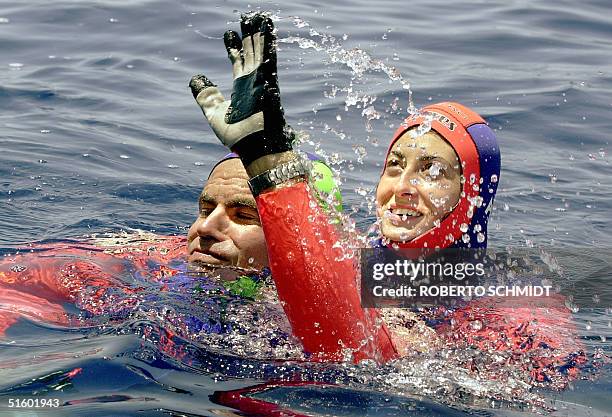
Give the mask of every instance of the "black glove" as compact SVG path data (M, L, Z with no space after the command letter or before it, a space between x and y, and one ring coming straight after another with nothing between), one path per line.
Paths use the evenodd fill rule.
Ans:
M205 75L195 75L190 82L192 92L214 132L221 142L240 156L245 166L262 156L291 150L294 134L284 119L284 112L281 106L277 75L277 63L274 27L271 19L263 14L252 13L241 16L242 39L235 31L227 31L224 35L224 42L230 59L233 65L233 89L230 101L226 101L218 88Z

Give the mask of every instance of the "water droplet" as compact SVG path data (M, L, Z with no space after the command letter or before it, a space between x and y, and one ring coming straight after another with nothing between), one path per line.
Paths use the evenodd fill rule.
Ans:
M339 115L336 115L336 119L337 121L341 121L342 119L341 115L337 114Z
M27 268L27 266L21 265L18 264L11 267L10 270L13 272L21 272L26 270Z
M250 264L253 264L254 262L254 258L252 257L251 256L248 260L249 265Z
M114 18L109 18L108 22L109 21L111 23L118 23L119 21L118 19Z
M470 326L473 330L478 331L482 329L483 325L483 323L479 320L475 320L470 322Z
M49 130L44 129L39 131L41 132L39 133L46 134L52 132Z
M467 233L469 227L468 224L464 223L463 222L460 226L460 229L462 233Z
M483 233L479 232L478 234L477 232L477 242L479 243L483 243L485 240L485 235Z
M357 156L358 159L356 160L360 163L363 163L363 159L366 155L367 157L367 152L364 146L360 145L358 145L353 147L354 151Z
M498 176L496 174L492 174L494 175L491 175L491 180L490 178L491 183L497 183L498 181Z
M435 178L439 175L441 168L441 167L439 163L433 163L429 169L429 175L434 178Z
M366 196L367 194L367 190L361 187L357 187L355 191L360 195L362 196Z
M168 164L167 167L167 168L174 169L179 168L179 166L177 165L172 164Z
M201 166L205 165L205 163L198 161L194 162L194 165L197 166Z
M48 161L43 159L39 159L38 162L38 163L45 164L43 163L48 163Z
M467 234L463 234L462 239L463 242L465 243L469 243L470 241L470 236L466 233Z
M549 178L551 183L555 183L557 182L557 178L555 174L549 174Z
M10 22L10 20L9 19L4 17L0 17L0 24L6 24Z

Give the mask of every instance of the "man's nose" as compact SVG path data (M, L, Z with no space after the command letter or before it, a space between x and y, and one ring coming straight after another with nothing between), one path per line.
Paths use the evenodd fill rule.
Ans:
M198 236L211 238L220 241L225 240L226 232L229 223L229 219L223 206L217 206L210 214L205 217L200 219L196 229Z

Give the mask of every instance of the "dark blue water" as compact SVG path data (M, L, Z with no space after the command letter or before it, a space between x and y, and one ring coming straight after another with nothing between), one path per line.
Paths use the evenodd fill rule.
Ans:
M275 12L280 41L279 76L288 123L308 134L303 150L322 149L343 179L343 196L357 223L365 228L375 219L371 204L386 143L406 112L409 82L416 106L453 99L476 108L496 130L502 149L502 174L489 237L492 246L562 247L601 251L612 246L612 174L609 133L612 129L612 34L611 5L606 1L500 1L326 2L312 1L289 5L266 2L138 1L33 1L0 1L0 248L9 249L28 241L74 238L93 233L138 229L164 234L184 234L196 215L196 200L212 163L224 154L186 87L192 74L203 73L222 87L231 85L231 72L221 38L223 31L237 27L238 11L259 8ZM99 398L66 410L116 415L122 410L151 416L157 408L210 415L216 407L206 399L214 390L235 388L266 379L266 365L259 364L258 371L236 379L206 365L189 367L167 360L153 345L143 351L137 334L91 336L33 325L32 332L49 342L33 359L25 342L12 370L2 369L3 389L77 365L92 370L63 399ZM580 382L560 397L604 413L612 408L605 394L612 387L608 375L593 381ZM577 312L578 324L599 323L586 342L591 350L608 349L609 313L601 309ZM559 415L588 415L583 408ZM368 119L369 106L381 117ZM337 47L350 52L339 59Z

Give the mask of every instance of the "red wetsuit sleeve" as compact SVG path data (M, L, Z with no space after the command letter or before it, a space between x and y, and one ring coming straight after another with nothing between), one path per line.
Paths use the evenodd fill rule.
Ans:
M294 335L300 339L306 352L312 354L315 360L351 360L373 359L383 363L397 356L397 352L393 344L388 330L374 309L361 308L360 297L357 286L357 272L354 260L343 257L343 249L336 245L338 233L309 192L307 182L298 182L257 196L257 205L266 238L271 270L281 302L291 324Z

